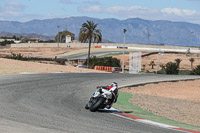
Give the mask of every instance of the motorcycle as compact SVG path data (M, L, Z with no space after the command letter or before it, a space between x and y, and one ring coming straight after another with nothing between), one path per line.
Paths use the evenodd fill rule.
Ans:
M88 103L86 104L85 109L89 109L92 112L94 112L98 110L99 109L109 108L112 106L108 106L112 104L112 96L114 96L114 93L104 89L100 87L100 88L97 89L92 95Z

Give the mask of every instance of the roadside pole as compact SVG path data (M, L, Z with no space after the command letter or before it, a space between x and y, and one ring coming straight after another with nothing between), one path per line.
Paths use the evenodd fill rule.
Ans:
M159 49L158 58L158 63L156 69L156 73L157 75L160 64L160 56L163 56L164 54L164 49L162 52L161 49Z
M59 30L60 26L57 26L58 30L58 35L57 39L58 47L59 47L60 35Z
M124 60L124 55L125 51L124 53L125 45L125 34L127 30L125 29L123 29L124 34L124 38L123 49L123 58L122 69L122 73L126 73L124 71L124 63L125 65Z

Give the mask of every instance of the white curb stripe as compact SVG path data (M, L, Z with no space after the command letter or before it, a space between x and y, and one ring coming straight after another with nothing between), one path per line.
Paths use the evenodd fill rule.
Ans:
M165 124L160 123L149 120L144 120L146 119L142 120L137 120L140 121L143 123L151 124L152 125L156 125L160 127L171 128L177 128L179 127L172 126Z
M114 108L110 108L112 109L104 109L106 110L110 110L114 112L112 114L119 117L124 118L129 120L138 122L147 124L151 125L156 126L167 129L179 131L187 133L191 133L193 132L189 132L182 130L177 129L180 127L177 127L161 123L155 122L150 120L142 119L136 119L130 118L119 114L121 113L123 113ZM182 129L181 127L180 129Z
M22 72L20 73L18 74L36 74L38 73L26 72Z

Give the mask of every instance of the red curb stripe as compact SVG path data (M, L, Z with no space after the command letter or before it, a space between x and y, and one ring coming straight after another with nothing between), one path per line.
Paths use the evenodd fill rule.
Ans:
M145 120L146 120L146 119L134 116L129 114L123 113L114 113L128 118L134 119ZM192 133L200 133L199 131L197 131L186 129L175 127L167 127L170 129L176 129L174 130L184 131Z
M116 114L127 117L133 119L142 119L143 121L144 118L137 117L129 114L123 113L116 113Z
M193 133L200 133L200 132L192 130L180 128L175 128L171 127L171 129L179 130L188 132Z

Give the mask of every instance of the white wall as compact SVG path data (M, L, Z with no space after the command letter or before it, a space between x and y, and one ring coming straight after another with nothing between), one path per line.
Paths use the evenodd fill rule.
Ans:
M185 47L167 46L158 46L146 45L130 44L126 44L125 46L132 51L136 50L147 51L161 51L159 50L165 51L182 52L187 52L187 51L189 47ZM59 43L59 46L58 43L20 43L18 44L11 44L11 47L59 47L86 47L86 48L88 47L88 43ZM92 43L91 46L91 47L98 46L102 46L102 48L112 48L123 47L123 44L115 43L104 43L96 44ZM200 53L200 50L197 48L191 48L190 52L193 53Z
M72 36L66 36L66 43L71 43L71 39L72 41L71 37Z

